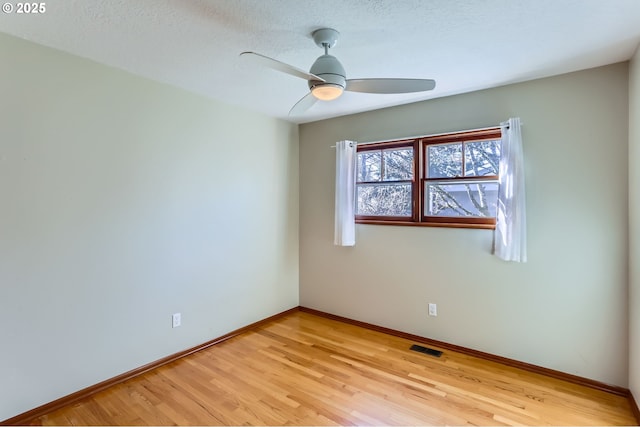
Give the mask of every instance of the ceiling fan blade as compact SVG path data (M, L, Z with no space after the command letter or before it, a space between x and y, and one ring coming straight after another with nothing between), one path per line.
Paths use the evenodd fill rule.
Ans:
M346 91L382 94L393 94L419 92L431 90L435 88L435 81L430 79L404 79L384 78L374 79L350 79L346 81Z
M273 69L282 72L307 80L316 80L324 82L325 80L322 78L290 65L269 57L250 51L240 53L240 57L250 60L253 62Z
M289 112L288 116L295 116L303 113L313 106L316 103L317 99L310 91L308 94L303 97L293 106Z

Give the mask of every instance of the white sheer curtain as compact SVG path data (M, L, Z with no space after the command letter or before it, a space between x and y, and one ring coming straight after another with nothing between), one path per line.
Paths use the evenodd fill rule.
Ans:
M353 141L341 141L336 144L336 169L335 192L335 223L334 244L338 246L355 246L355 199L356 165L356 149L357 143Z
M494 235L494 254L505 261L527 262L526 210L525 205L525 185L523 151L521 132L521 123L519 118L510 118L507 122L500 124L503 126L501 146L501 156L499 168L500 182L498 197L496 221L496 227Z

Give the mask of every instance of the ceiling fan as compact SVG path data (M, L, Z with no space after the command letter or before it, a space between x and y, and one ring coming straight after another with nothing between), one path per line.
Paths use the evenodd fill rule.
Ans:
M429 79L401 79L385 78L361 79L346 79L346 74L343 67L336 57L328 54L329 49L335 46L340 35L338 31L330 28L322 28L313 32L312 37L317 46L324 48L325 53L316 59L308 72L277 60L254 52L241 52L241 57L267 67L307 80L310 92L298 101L290 110L289 115L301 114L315 104L317 100L329 101L337 98L345 91L381 94L392 94L422 92L434 89L436 81Z

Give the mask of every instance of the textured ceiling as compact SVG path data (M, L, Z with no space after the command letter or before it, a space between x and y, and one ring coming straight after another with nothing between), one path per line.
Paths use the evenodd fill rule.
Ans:
M39 15L0 14L0 31L68 52L219 100L299 123L491 87L629 60L640 41L640 0L207 0L51 0L46 2L46 13ZM342 62L349 78L394 77L436 79L436 89L429 93L402 95L378 95L348 93L333 102L319 102L301 117L287 117L288 111L307 91L305 80L249 64L238 57L241 51L255 51L306 70L323 51L312 42L310 32L321 27L333 27L342 33L339 42L331 52Z

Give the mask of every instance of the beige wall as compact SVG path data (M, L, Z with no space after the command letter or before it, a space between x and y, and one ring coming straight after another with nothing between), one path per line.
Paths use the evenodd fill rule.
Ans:
M300 129L300 303L305 306L621 386L627 387L628 324L627 319L627 138L628 120L627 63L621 63L601 68L430 101L302 125ZM506 263L491 255L492 230L357 225L357 246L350 248L333 247L334 151L329 148L336 140L351 139L362 142L491 126L513 116L522 117L526 165L529 250L528 264ZM438 318L427 317L427 302L438 303Z
M629 386L637 402L640 402L640 193L640 173L636 165L640 159L640 46L630 63L629 78L629 228L629 248L629 261L630 269L629 294Z
M295 125L211 101L180 90L0 34L0 325L0 421L75 391L298 305L298 129ZM182 312L182 327L171 329L171 313Z

